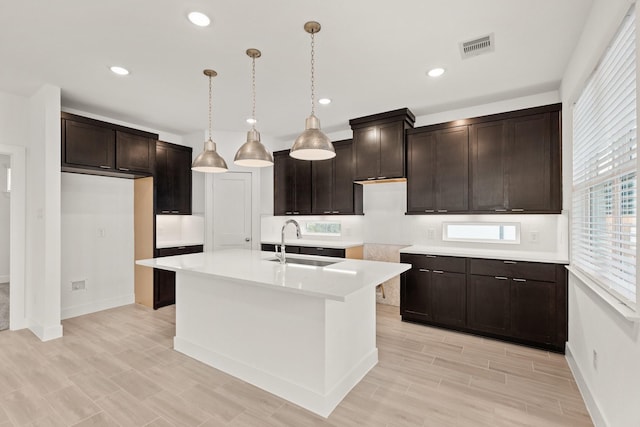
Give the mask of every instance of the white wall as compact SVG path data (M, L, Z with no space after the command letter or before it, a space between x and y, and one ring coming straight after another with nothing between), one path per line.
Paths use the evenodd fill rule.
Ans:
M133 180L68 173L62 173L61 207L62 211L62 238L61 299L62 319L73 317L134 302L134 249ZM71 281L85 281L86 289L72 291Z
M640 394L640 325L623 319L613 308L578 279L570 274L569 285L569 336L567 356L596 426L635 427L640 424L640 408L638 401ZM565 157L564 171L565 207L570 199L571 181L571 107L614 34L632 2L628 0L594 0L593 7L578 45L563 77L561 89L563 105L563 137ZM593 350L598 354L597 369L593 362Z
M10 264L10 246L9 242L10 212L10 194L5 192L7 183L7 177L6 172L10 165L10 157L6 155L0 155L0 283L5 283L9 281Z

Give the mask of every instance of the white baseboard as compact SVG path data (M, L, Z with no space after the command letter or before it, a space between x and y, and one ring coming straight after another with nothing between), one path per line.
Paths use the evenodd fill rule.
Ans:
M0 275L0 283L9 283L10 281L10 275Z
M335 408L355 385L377 364L378 358L377 348L366 356L349 372L343 377L333 389L324 394L296 384L286 379L271 374L254 366L250 366L241 361L233 359L184 339L174 337L174 349L193 358L280 397L319 415L327 418Z
M565 351L565 357L572 372L584 401L595 427L608 427L609 425L606 421L604 415L601 411L583 376L578 364L572 353L570 343L567 341Z
M133 294L96 301L92 301L84 304L63 308L61 311L61 319L67 319L104 310L131 304L135 303L135 296Z
M42 341L47 341L63 337L63 329L61 324L48 326L43 325L39 324L29 323L29 329Z

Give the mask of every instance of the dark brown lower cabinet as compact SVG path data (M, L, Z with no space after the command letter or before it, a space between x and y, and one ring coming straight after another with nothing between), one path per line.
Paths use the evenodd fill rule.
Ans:
M412 321L469 332L559 352L564 352L567 335L567 272L563 265L557 264L468 258L438 257L431 255L401 254L401 261L412 264L412 268L401 276L401 314L403 320ZM453 271L443 271L433 267L438 262L438 258L447 259L446 265ZM460 262L466 263L466 273L459 271Z
M153 305L154 309L170 305L175 303L175 282L176 276L175 272L157 269L154 269L154 289L153 294L154 298ZM198 253L203 252L203 245L194 245L192 246L186 246L156 249L155 253L155 257L162 257Z

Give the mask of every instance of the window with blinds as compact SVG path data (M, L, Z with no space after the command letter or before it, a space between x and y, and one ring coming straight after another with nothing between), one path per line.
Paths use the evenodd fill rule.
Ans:
M571 263L632 308L636 308L636 233L637 207L636 73L635 11L631 10L574 106L573 113L573 179Z

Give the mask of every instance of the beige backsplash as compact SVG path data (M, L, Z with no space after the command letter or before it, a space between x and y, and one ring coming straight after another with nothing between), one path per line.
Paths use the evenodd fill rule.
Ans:
M393 262L400 262L400 250L408 246L406 245L372 244L367 242L364 246L364 259L371 260ZM383 283L385 295L383 299L378 287L376 298L378 303L396 306L400 306L400 277L398 276Z

